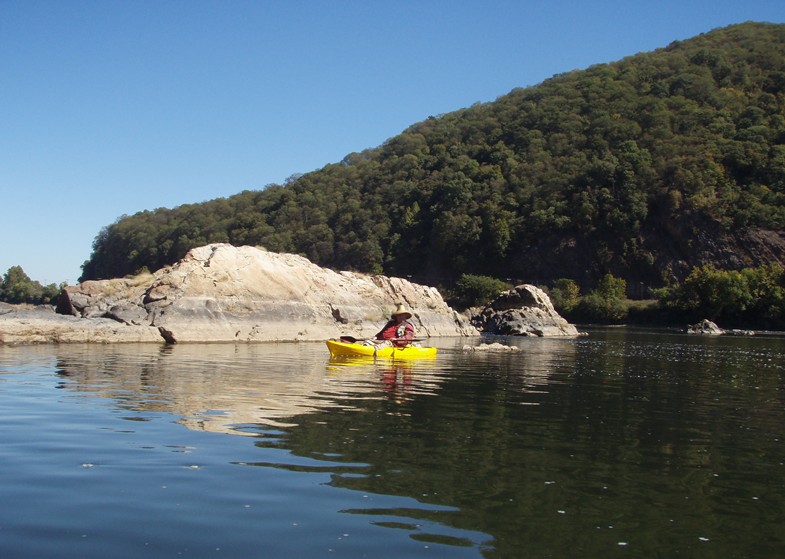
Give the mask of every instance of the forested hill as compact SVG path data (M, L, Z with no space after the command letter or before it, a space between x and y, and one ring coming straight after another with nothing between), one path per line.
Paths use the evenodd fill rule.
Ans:
M212 242L259 245L273 251L301 253L322 266L404 276L438 285L466 272L545 284L556 278L571 278L588 287L605 273L654 286L683 278L693 266L711 263L727 270L785 259L785 25L746 23L710 32L656 51L556 76L536 86L517 89L494 101L421 121L379 147L348 155L343 161L259 191L245 191L229 198L124 216L98 233L90 259L83 266L83 279L115 277L176 262L190 248Z

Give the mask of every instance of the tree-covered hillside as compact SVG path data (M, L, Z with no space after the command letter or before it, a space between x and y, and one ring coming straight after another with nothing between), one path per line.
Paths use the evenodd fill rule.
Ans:
M188 249L211 242L260 245L274 251L301 253L322 266L415 277L418 281L441 283L467 272L538 283L568 277L590 286L607 273L653 286L683 279L694 266L712 264L725 270L785 260L785 25L747 23L713 31L662 49L554 77L534 87L517 89L495 101L421 121L377 148L350 154L343 161L259 191L246 191L226 199L124 216L98 234L91 257L83 266L83 279L123 276L143 268L153 270L180 259Z

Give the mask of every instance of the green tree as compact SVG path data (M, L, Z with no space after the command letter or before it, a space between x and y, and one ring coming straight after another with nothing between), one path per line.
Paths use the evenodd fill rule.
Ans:
M583 320L591 322L610 323L617 323L623 321L627 316L628 309L625 303L626 299L626 281L607 273L601 280L596 288L583 297L577 307L577 314Z
M58 287L54 284L44 286L37 281L32 280L24 271L21 266L11 266L4 275L0 287L0 301L15 304L27 303L36 304L42 304L53 303L63 286Z
M561 313L568 313L575 309L580 301L580 287L574 279L560 278L555 281L552 287L549 291L549 295L555 309Z
M770 264L754 268L747 268L740 270L720 270L711 265L697 267L692 270L685 281L680 285L661 290L657 293L660 306L669 311L672 315L681 316L691 321L706 318L720 322L725 326L733 326L781 328L785 326L785 272L779 264Z
M626 298L627 281L622 278L615 277L611 274L606 274L600 281L596 289L596 292L605 299L616 299L620 300Z
M752 296L745 275L738 271L725 271L716 269L712 264L693 269L681 287L679 294L683 307L695 317L707 318L711 320L721 320L725 319L736 320L742 317L747 308L752 302Z
M785 270L779 264L770 264L755 268L748 268L740 271L745 279L752 299L747 308L748 323L760 324L779 329L785 327Z
M463 274L456 283L453 293L451 304L463 309L475 306L483 306L487 304L502 292L508 290L511 286L507 283L501 280L487 276L468 274Z

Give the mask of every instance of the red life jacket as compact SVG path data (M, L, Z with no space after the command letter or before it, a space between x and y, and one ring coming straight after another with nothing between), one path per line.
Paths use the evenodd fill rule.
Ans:
M385 325L380 332L376 334L376 339L384 340L397 338L402 339L409 340L414 337L414 327L409 321L405 320L400 323L396 323L394 320L390 320Z

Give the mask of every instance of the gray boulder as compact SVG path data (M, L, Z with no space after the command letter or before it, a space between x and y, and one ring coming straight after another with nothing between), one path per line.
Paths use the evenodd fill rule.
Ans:
M556 312L547 294L536 286L523 284L501 294L472 319L473 324L480 330L486 333L500 335L551 337L572 337L580 335L576 327L568 322Z
M688 326L686 331L690 334L713 335L720 335L725 334L725 330L721 328L715 323L707 319L704 319L698 323Z

